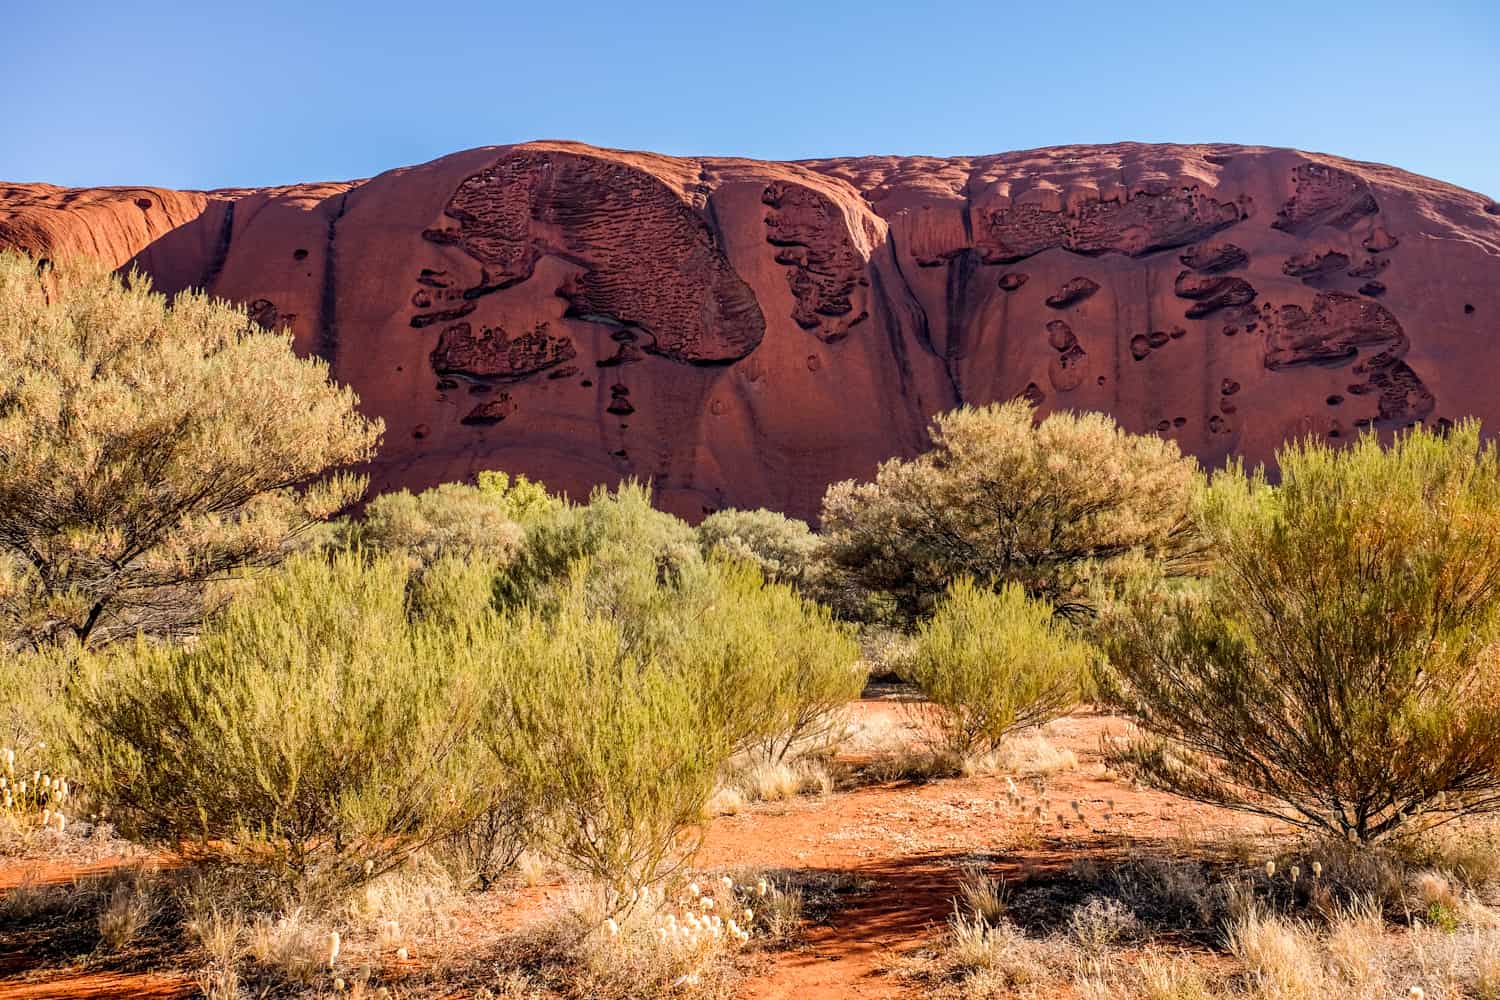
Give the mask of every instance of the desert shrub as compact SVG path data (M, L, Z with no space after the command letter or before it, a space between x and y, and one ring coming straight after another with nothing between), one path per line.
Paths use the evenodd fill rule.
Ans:
M1310 440L1279 451L1280 486L1233 467L1216 477L1204 507L1205 530L1214 543L1216 565L1203 598L1172 601L1164 609L1144 600L1116 629L1112 656L1128 702L1149 734L1119 750L1118 762L1158 787L1195 799L1271 816L1361 843L1379 841L1418 819L1420 827L1500 808L1500 673L1495 667L1500 634L1500 461L1493 446L1481 444L1478 423L1464 421L1445 434L1419 429L1403 433L1386 449L1373 434L1340 451Z
M657 879L691 853L691 832L733 754L751 749L775 761L819 744L837 725L836 714L861 685L857 645L846 627L784 585L765 583L752 565L719 561L694 564L691 576L656 573L649 550L634 564L619 554L602 572L586 562L576 562L562 578L547 582L548 600L512 611L508 661L495 714L486 726L502 772L521 775L539 793L552 849L563 859L622 891Z
M360 496L364 480L330 471L372 457L382 426L359 415L354 393L331 382L326 363L293 355L288 334L268 332L251 321L243 308L190 291L167 300L139 273L121 281L100 264L67 263L40 270L25 256L0 252L0 554L0 642L34 644L69 635L88 645L145 632L175 634L194 628L214 602L212 585L245 568L274 564L287 556L300 532Z
M964 577L952 585L933 617L920 625L909 677L943 711L940 723L947 749L963 757L997 749L1006 736L1018 729L1043 723L1065 712L1077 696L1080 678L1085 676L1094 653L1091 646L1070 634L1067 624L1056 620L1049 603L1028 598L1019 584L1008 584L995 593Z
M329 561L300 556L235 603L190 646L140 642L84 657L68 699L76 719L67 740L92 793L126 834L170 846L193 839L203 851L246 855L296 879L359 879L391 868L420 846L463 826L475 811L465 743L489 697L497 633L479 634L482 622L463 630L412 618L405 561L341 555Z
M522 543L523 529L509 517L500 499L476 487L448 482L415 495L405 490L383 494L370 502L361 520L346 524L343 541L346 547L359 547L375 553L402 552L425 564L449 554L499 566L509 561Z
M670 605L661 609L650 640L685 673L696 677L707 695L705 724L726 735L735 751L753 751L763 759L780 763L790 756L823 751L842 733L844 707L860 693L866 677L859 663L859 647L850 628L833 620L829 612L784 584L766 583L752 565L715 561L706 567L696 586L669 595Z
M693 529L680 519L652 508L649 487L630 480L614 491L598 487L585 505L560 503L537 514L527 526L524 544L496 582L496 595L504 606L515 607L528 603L541 608L556 603L579 582L570 575L575 564L587 566L587 575L581 579L587 610L613 616L626 624L643 619L639 607L656 599L660 591L689 588L705 569Z
M523 526L530 524L554 513L566 505L565 498L550 494L544 485L521 475L512 476L500 470L487 470L478 472L476 478L478 491L497 505L508 519Z
M631 647L619 622L588 609L582 569L554 614L542 615L528 609L517 612L509 624L511 654L485 731L499 768L536 788L546 821L541 831L553 853L611 888L622 899L630 889L656 881L691 852L689 833L699 820L717 774L732 752L726 733L705 726L705 688L670 662Z
M710 515L697 526L697 536L705 558L716 553L753 563L768 581L798 584L815 572L820 542L805 522L766 509L746 510L728 509Z
M838 729L838 712L862 687L858 647L849 628L833 620L829 612L783 583L768 583L754 565L734 560L702 558L694 531L681 520L652 508L648 489L629 482L616 491L597 490L587 505L558 507L528 527L525 544L513 563L501 572L495 588L503 607L528 606L552 614L562 599L581 601L572 611L609 618L620 628L620 641L630 656L671 663L703 691L704 724L726 736L735 750L757 749L778 761L794 751L815 749Z
M1031 596L1049 600L1058 614L1077 619L1093 612L1092 593L1143 554L1162 561L1170 574L1188 571L1198 550L1191 509L1200 478L1195 461L1181 455L1173 442L1123 431L1107 415L1058 412L1035 424L1030 406L1019 401L976 408L964 407L936 417L931 427L932 449L912 460L891 459L880 467L873 483L835 483L824 496L821 523L832 574L891 600L898 616L908 621L922 618L951 583L965 575L990 588L1016 582Z

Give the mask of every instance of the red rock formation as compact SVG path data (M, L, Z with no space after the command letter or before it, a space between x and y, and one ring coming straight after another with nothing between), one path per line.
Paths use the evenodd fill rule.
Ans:
M653 479L662 505L692 518L721 507L764 505L811 517L830 480L871 474L880 459L919 451L929 415L955 405L1024 396L1042 408L1107 410L1132 430L1163 434L1211 464L1233 454L1264 462L1289 435L1341 436L1475 414L1500 427L1499 367L1487 344L1500 319L1500 205L1482 196L1389 168L1285 150L1220 145L1068 147L959 159L873 157L789 163L674 158L552 142L473 150L359 182L211 193L0 185L0 242L46 256L83 252L145 269L168 291L197 285L246 303L260 322L290 327L298 351L324 357L389 429L371 473L377 488L425 486L493 467L525 472L575 494L628 475Z

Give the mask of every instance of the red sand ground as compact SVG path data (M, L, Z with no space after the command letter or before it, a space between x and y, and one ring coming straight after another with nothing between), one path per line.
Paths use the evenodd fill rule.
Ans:
M884 958L930 944L942 930L964 865L977 863L1013 882L1042 870L1064 870L1079 857L1113 855L1129 844L1134 851L1183 836L1199 837L1244 828L1243 818L1146 791L1100 776L1095 767L1100 736L1121 729L1121 720L1081 713L1050 725L1050 741L1077 754L1079 768L1047 776L1047 793L1055 810L1068 811L1067 802L1081 800L1088 815L1100 817L1113 799L1115 817L1106 831L1089 831L1075 822L1066 830L1053 818L1041 824L1013 814L1006 804L1005 777L955 778L922 784L892 783L812 798L760 805L712 821L697 866L811 869L854 875L869 884L823 925L811 928L804 947L774 955L763 973L744 983L739 995L756 1000L809 1000L917 996L880 973ZM0 981L0 1000L137 996L157 998L191 995L191 983L172 977L107 973L67 973L43 982ZM108 870L115 860L82 867L21 865L0 866L0 892L24 880L60 882ZM485 929L522 923L545 911L547 899L561 888L552 884L520 893L511 908L485 920ZM856 720L889 717L896 709L890 702L866 701L853 706ZM17 969L16 955L0 967Z

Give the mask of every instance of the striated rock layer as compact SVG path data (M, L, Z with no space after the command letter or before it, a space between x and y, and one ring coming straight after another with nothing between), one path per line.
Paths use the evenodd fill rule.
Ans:
M167 292L195 285L246 303L259 322L290 328L297 351L323 357L389 430L372 474L376 489L426 486L494 467L525 473L576 495L631 475L653 480L662 506L692 518L726 506L767 506L811 518L831 480L870 476L880 459L921 450L928 416L956 405L1025 396L1041 409L1106 410L1129 429L1167 436L1211 465L1235 454L1262 463L1288 436L1314 434L1333 439L1474 415L1500 427L1500 206L1480 195L1382 166L1287 150L1223 145L1067 147L971 158L873 157L788 163L680 158L541 142L471 150L360 182L209 192L0 185L0 241L44 257L83 252L148 271Z

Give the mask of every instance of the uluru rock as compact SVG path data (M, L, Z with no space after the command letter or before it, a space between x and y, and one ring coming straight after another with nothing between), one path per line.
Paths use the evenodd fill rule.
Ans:
M1328 438L1476 415L1500 428L1500 359L1490 341L1500 309L1500 219L1490 198L1391 168L1291 150L1223 145L1073 146L968 158L870 157L779 163L613 151L559 141L471 150L360 181L204 192L0 184L0 243L46 257L86 253L147 272L168 293L194 285L245 304L259 321L290 328L297 352L323 357L389 430L370 472L374 488L423 487L495 467L527 474L576 496L629 475L653 480L661 506L693 518L710 508L767 506L810 518L830 481L871 475L880 460L921 450L929 416L948 407L1025 396L1041 409L1105 410L1131 430L1165 434L1210 465L1234 455L1265 463L1285 438L1326 426Z

